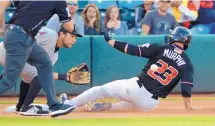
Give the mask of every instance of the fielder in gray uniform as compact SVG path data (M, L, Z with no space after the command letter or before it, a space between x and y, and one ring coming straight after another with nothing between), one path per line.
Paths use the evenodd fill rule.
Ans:
M35 116L48 115L48 111L44 111L40 106L36 106L30 105L34 100L41 88L37 75L37 69L33 66L27 63L26 63L23 70L21 74L22 80L20 86L20 92L19 101L17 105L16 104L16 109L15 111L20 113L22 115L30 115ZM60 28L59 32L54 31L46 27L42 27L39 31L35 38L37 43L46 50L52 62L52 65L54 65L58 59L58 49L62 47L69 48L71 48L74 43L75 45L76 39L76 37L82 37L81 35L77 33L76 29L75 28L71 34L62 27ZM3 67L5 64L5 51L4 44L2 41L0 44L0 63ZM68 76L67 74L63 74L53 73L53 78L56 80L63 80L67 81L68 80Z

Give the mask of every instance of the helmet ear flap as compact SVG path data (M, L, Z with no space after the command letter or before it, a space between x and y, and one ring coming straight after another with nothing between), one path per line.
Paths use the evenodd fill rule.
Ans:
M168 44L173 44L171 43L175 42L174 36L171 34L169 35L168 36Z

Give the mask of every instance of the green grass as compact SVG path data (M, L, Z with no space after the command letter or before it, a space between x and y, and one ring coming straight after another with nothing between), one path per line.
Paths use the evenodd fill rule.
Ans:
M45 118L47 119L41 118L35 118L31 117L31 118L24 117L20 118L8 117L0 117L0 122L1 126L214 126L215 124L215 116L203 116L199 117L197 116L195 117L155 117L135 118L119 118L99 119L57 119Z

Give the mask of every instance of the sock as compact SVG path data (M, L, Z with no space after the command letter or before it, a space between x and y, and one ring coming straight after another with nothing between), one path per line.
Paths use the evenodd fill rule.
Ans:
M26 98L22 107L23 110L26 110L30 104L32 104L34 100L38 94L41 88L38 78L38 76L35 76L30 85L30 88Z
M19 111L20 109L23 104L29 90L30 84L28 83L26 83L22 80L20 84L20 91L19 96L19 100L16 106L16 107Z

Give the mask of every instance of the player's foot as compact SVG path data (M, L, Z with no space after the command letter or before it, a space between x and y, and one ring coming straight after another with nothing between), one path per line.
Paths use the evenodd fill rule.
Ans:
M112 106L112 103L108 102L101 103L95 102L89 102L84 105L84 109L87 111L97 111L110 110Z
M18 114L20 112L22 104L17 103L19 104L16 105L15 112L16 113Z
M74 106L72 106L64 104L57 104L55 105L50 107L50 116L52 117L56 117L68 114L76 108L75 104Z
M69 99L66 93L64 93L60 95L61 103L64 104L66 100L70 100Z
M40 106L30 105L26 108L22 108L19 113L20 115L29 116L46 116L50 113L47 111L42 110L42 107Z
M17 104L15 109L15 113L18 114L19 114L19 113L21 110L21 106ZM42 110L42 106L38 105L29 105L28 109L30 107L31 108L35 107Z
M15 111L13 111L17 114L19 114L20 110L20 108L15 108Z

